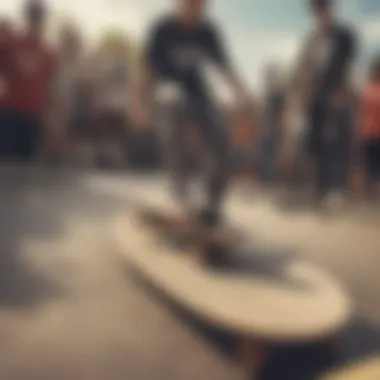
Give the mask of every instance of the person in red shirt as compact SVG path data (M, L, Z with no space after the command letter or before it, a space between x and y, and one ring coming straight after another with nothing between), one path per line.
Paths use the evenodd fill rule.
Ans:
M11 23L6 19L2 19L4 20L0 20L0 110L2 111L8 107L10 98L9 93L10 84L11 80L11 51L13 46L14 40L13 42L14 35Z
M361 110L359 127L360 129L359 133L360 135L363 152L363 156L365 168L365 177L367 196L372 199L375 195L376 186L380 179L380 55L375 61L372 68L370 78L363 90L361 100Z
M12 54L14 43L14 35L12 25L10 21L6 19L2 19L0 22L0 157L4 157L8 155L11 145L8 137L12 122L11 112L10 110L13 79L12 60Z
M24 17L26 25L26 31L17 37L13 50L13 62L14 76L13 91L11 105L14 115L13 142L13 155L18 158L30 161L35 154L44 132L48 109L51 109L50 98L55 64L53 55L43 38L47 11L42 1L31 0L26 2L24 10Z

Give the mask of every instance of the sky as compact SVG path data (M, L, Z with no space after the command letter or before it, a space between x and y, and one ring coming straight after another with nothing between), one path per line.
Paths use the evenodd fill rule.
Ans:
M259 88L262 82L263 67L268 63L277 62L286 67L290 66L295 60L304 35L313 26L307 11L307 0L210 0L212 16L218 21L230 49L230 54L246 83L253 89ZM115 27L124 30L139 40L143 40L151 20L172 7L174 0L47 0L56 15L73 17L84 29L90 40L94 40L107 28ZM346 20L358 30L362 44L361 56L367 58L380 48L380 0L337 0L339 6L338 13L340 17ZM18 0L0 0L0 12L17 15L22 1Z

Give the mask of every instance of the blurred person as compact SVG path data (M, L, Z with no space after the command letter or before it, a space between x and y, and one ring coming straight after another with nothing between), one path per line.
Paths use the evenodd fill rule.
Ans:
M235 153L234 162L234 166L236 166L236 174L242 177L250 180L252 179L254 162L256 157L255 146L255 139L256 125L254 103L250 108L238 109L233 109L231 117L231 127L233 131Z
M343 201L347 201L351 185L350 181L351 167L353 156L353 145L355 134L355 124L357 120L357 101L353 87L348 83L342 89L342 95L341 102L336 101L330 117L330 126L326 136L327 140L326 150L327 158L329 165L325 168L327 175L326 180L328 181L326 186L329 186L329 196L327 199L327 206L332 208L341 206Z
M17 38L14 48L14 90L12 102L12 110L14 114L14 132L15 136L14 147L14 155L23 160L28 161L32 160L43 142L47 143L46 138L51 136L47 135L46 120L49 115L53 118L54 108L51 102L52 85L54 77L55 58L45 40L44 35L48 12L43 1L31 0L25 3L23 10L25 29Z
M291 78L288 90L287 89L286 100L284 115L284 137L280 155L281 169L286 191L286 197L290 196L289 200L296 195L296 190L300 189L301 183L305 180L304 176L305 166L305 131L306 127L305 110L305 90L306 80L304 71L296 71L295 75Z
M93 133L92 119L93 113L93 96L94 86L90 71L86 61L87 59L83 44L82 38L77 28L71 25L66 25L60 30L59 43L59 51L56 76L56 95L59 106L60 112L59 122L61 123L61 129L60 134L62 139L68 143L66 147L71 160L78 161L92 162L92 158L93 144L92 145Z
M128 138L127 129L127 116L130 86L129 85L129 71L128 58L126 52L127 48L124 41L114 46L102 53L99 57L97 77L97 97L96 146L98 162L101 166L120 166L126 163Z
M346 140L349 133L349 126L344 124L347 117L344 112L347 108L349 103L349 91L351 76L351 68L354 62L356 51L356 40L354 32L347 26L337 22L334 16L334 0L310 0L311 9L316 20L316 29L307 40L304 56L304 63L308 71L310 82L309 102L308 106L309 140L309 151L316 167L316 180L317 190L316 199L318 205L327 205L330 201L341 199L342 183L343 176L339 179L335 178L337 170L330 170L331 165L340 154L347 154L343 151L347 146Z
M7 106L8 96L10 83L12 79L11 77L12 73L11 69L12 51L12 47L14 43L14 37L15 37L11 22L7 19L0 19L0 106L3 110Z
M205 204L201 206L200 221L206 225L213 226L219 224L223 199L230 179L230 169L231 163L230 140L225 118L222 116L213 96L209 91L202 69L204 63L209 62L214 63L221 71L226 80L234 90L239 100L246 102L247 96L244 88L238 79L224 48L224 41L220 36L218 30L207 18L207 11L208 1L202 0L175 0L175 14L160 20L155 24L149 36L149 41L146 47L146 66L138 85L134 108L134 117L138 124L148 126L151 115L151 106L155 85L170 84L177 92L180 104L174 123L171 146L176 192L181 202L188 202L188 176L186 171L187 165L182 153L188 144L186 129L193 125L197 127L199 134L205 142L206 149L212 155L213 168L212 173L209 177Z
M264 185L273 185L278 178L278 153L280 148L283 125L283 121L285 101L285 95L279 71L274 65L267 68L265 75L265 91L263 109L263 114L261 124L261 141L260 164L261 178Z
M369 78L363 89L361 97L361 107L359 121L359 134L364 162L365 176L365 186L367 199L371 201L378 197L378 186L380 178L380 56L375 59L372 66Z
M10 20L6 19L1 19L0 22L0 157L3 158L11 154L12 143L14 135L13 129L14 127L12 118L12 114L10 109L12 96L14 74L12 61L13 59L13 48L15 41L15 35Z

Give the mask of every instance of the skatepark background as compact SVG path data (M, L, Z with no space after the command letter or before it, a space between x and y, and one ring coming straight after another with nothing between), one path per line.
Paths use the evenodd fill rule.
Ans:
M256 20L254 29L244 14L249 14L252 6L243 0L233 15L228 4L223 1L213 5L216 18L230 17L231 21L225 25L233 56L252 93L252 106L240 111L233 102L229 93L213 72L209 73L223 113L227 115L236 152L234 165L239 172L252 174L257 181L274 182L281 186L292 169L285 169L282 147L287 144L286 133L273 131L287 129L280 125L282 121L268 121L267 115L271 113L272 92L286 99L292 80L293 68L302 45L301 35L307 32L310 23L307 17L307 9L295 0L282 10L280 17L272 11L276 5L273 1L265 6L259 2L251 16ZM139 50L149 21L168 6L165 1L148 2L144 5L133 6L128 2L119 1L91 6L84 1L78 7L68 2L50 1L49 20L46 43L60 56L66 48L62 35L69 29L77 42L81 41L81 54L84 60L84 72L91 72L102 84L93 92L98 93L108 91L108 78L99 78L103 60L113 55L118 51L125 55L123 63L126 73L124 80L125 103L128 104L128 98L135 71L139 64ZM160 126L157 120L153 120L151 131L138 131L129 121L127 104L120 112L124 121L116 129L107 125L108 121L98 109L100 104L89 106L87 114L82 116L81 129L87 131L80 137L68 135L64 120L68 118L62 110L45 116L50 120L36 154L45 161L70 161L78 164L99 167L129 167L133 169L162 169L162 149L159 143ZM339 5L339 16L350 21L360 32L363 45L353 80L355 84L352 95L359 97L360 87L367 75L369 65L377 49L377 38L374 13L368 11L372 5L350 1ZM348 162L352 162L350 187L359 187L360 167L359 163L360 147L357 143L339 170L346 171ZM16 29L21 25L20 14L21 1L9 3L3 1L0 6L4 13L4 19L12 23ZM344 128L348 130L356 129L355 115L348 115ZM277 83L269 83L265 78L269 69L276 72ZM163 108L162 99L156 98L157 108ZM302 141L296 145L296 151L302 151ZM293 163L294 168L304 158L301 153L299 160ZM85 16L91 8L91 21ZM103 132L111 129L117 132ZM247 49L251 44L255 49ZM266 132L271 128L271 136ZM94 99L87 99L88 104Z
M207 326L133 279L110 246L109 227L113 219L133 203L133 198L126 196L127 189L135 193L159 183L164 169L156 124L149 130L140 131L129 124L126 106L126 134L122 133L94 140L92 127L101 123L95 111L91 116L86 135L77 140L65 135L67 114L57 112L48 116L49 126L32 161L26 165L20 165L2 155L0 165L0 335L3 343L0 347L0 380L89 379L93 380L146 379L190 380L197 379L241 379L231 354L234 344L233 337ZM264 371L262 380L311 380L316 373L321 376L352 365L359 379L379 379L363 375L355 366L378 356L380 348L379 278L378 274L380 241L378 236L379 214L375 207L355 206L362 198L360 148L352 152L349 206L338 209L334 215L322 217L303 204L295 211L278 207L279 191L288 185L283 176L283 162L273 155L274 141L281 145L281 135L263 139L262 132L267 124L265 105L271 110L270 95L266 102L260 79L275 64L277 70L286 73L298 46L288 25L302 23L293 19L303 14L290 6L282 18L274 17L274 22L282 31L272 30L274 25L247 33L247 25L253 23L250 16L269 20L274 8L283 6L283 2L267 7L265 2L254 3L266 16L258 16L259 12L248 12L253 2L242 1L239 7L248 16L232 15L230 3L220 2L221 18L228 14L243 26L238 30L227 22L226 29L236 41L235 52L252 91L252 108L238 110L226 94L220 101L221 109L229 120L236 151L237 182L235 199L246 209L259 210L259 215L251 222L253 234L261 222L267 224L266 239L282 246L292 245L304 255L330 271L347 286L357 306L357 316L340 341L337 356L332 361L323 354L320 347L292 347L278 350ZM120 48L125 54L125 67L128 72L138 66L139 35L144 13L153 14L160 9L160 2L147 1L140 7L134 2L115 2L113 10L83 0L79 2L48 2L60 11L52 16L52 30L45 43L59 50L56 36L61 29L72 28L87 41L83 46L87 68L97 72L97 61ZM372 3L356 14L358 2L347 1L342 13L345 18L355 18L366 45L359 63L356 91L358 95L370 62L379 45L378 20ZM21 14L18 2L0 1L1 16L19 26ZM302 173L291 190L297 197L307 181L314 182ZM311 233L306 240L299 231L303 225ZM355 115L347 123L355 123ZM194 148L198 146L195 135Z

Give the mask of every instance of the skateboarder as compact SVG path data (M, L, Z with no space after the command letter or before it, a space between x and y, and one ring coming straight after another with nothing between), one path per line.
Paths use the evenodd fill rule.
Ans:
M173 154L174 173L177 192L182 198L186 198L188 173L186 169L189 167L186 156L188 132L184 129L189 125L198 127L198 131L205 143L207 151L212 155L213 168L209 181L207 192L208 197L205 207L201 210L200 217L203 224L210 226L216 226L220 220L220 209L223 196L226 191L230 175L231 165L228 128L209 91L202 70L204 62L211 62L219 68L225 79L236 93L240 101L246 104L247 98L246 93L229 60L223 46L223 41L214 25L206 18L207 0L175 0L176 13L158 21L151 31L145 51L145 65L141 80L138 87L137 96L134 112L136 121L141 124L148 124L150 115L149 104L154 91L153 84L170 85L180 93L180 106L176 108L170 150Z

